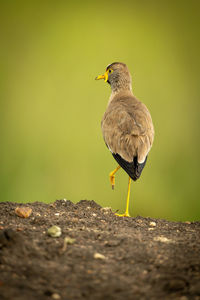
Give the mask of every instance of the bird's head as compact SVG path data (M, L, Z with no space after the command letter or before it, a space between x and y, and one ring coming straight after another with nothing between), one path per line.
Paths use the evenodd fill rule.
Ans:
M126 64L119 62L115 62L107 66L106 71L104 75L100 75L95 78L97 80L102 79L110 84L113 91L118 91L124 89L132 90L132 81L131 76L127 67Z

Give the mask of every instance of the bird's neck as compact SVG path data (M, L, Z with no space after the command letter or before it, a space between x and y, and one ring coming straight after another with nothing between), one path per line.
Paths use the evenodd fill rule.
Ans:
M112 88L112 90L109 100L108 104L115 98L117 97L118 98L126 96L127 97L133 96L132 88L130 85L130 88L114 90Z
M132 83L131 76L127 77L128 76L119 76L121 77L116 79L118 80L113 80L110 82L109 82L111 86L112 92L113 93L118 93L122 91L132 91Z

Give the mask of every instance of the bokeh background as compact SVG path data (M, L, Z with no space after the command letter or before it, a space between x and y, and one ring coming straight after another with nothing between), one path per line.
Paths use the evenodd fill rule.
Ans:
M0 201L30 202L37 201L51 202L57 199L65 198L76 202L82 199L94 200L102 206L109 206L121 212L125 209L128 177L121 169L117 174L115 191L111 190L108 175L117 165L104 144L101 132L100 124L110 93L110 87L102 81L94 81L95 76L104 73L106 65L115 61L121 61L127 64L132 75L134 94L147 105L152 115L156 132L154 144L140 180L132 185L130 213L134 216L138 215L179 220L199 220L200 216L199 150L200 76L200 47L199 42L200 16L199 1L87 1L19 1L2 1L0 5L0 127L1 134L0 157L0 178L1 192Z

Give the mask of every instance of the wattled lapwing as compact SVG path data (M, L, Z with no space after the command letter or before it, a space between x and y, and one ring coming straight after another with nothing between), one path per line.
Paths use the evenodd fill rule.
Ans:
M127 200L126 205L126 210L124 214L116 214L119 216L129 216L129 201L131 178L134 182L139 178L146 163L148 154L152 145L154 137L154 129L151 116L146 106L133 95L132 88L132 79L126 64L118 62L115 62L107 66L105 74L96 77L96 80L103 79L110 84L112 92L109 100L107 108L103 116L101 124L103 136L105 142L108 148L119 165L116 169L109 174L111 184L113 189L115 184L115 174L121 166L126 171L129 176Z

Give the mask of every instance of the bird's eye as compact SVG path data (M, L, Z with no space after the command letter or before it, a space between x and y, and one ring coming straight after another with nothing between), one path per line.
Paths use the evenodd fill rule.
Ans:
M112 73L114 71L111 69L109 69L109 73Z

